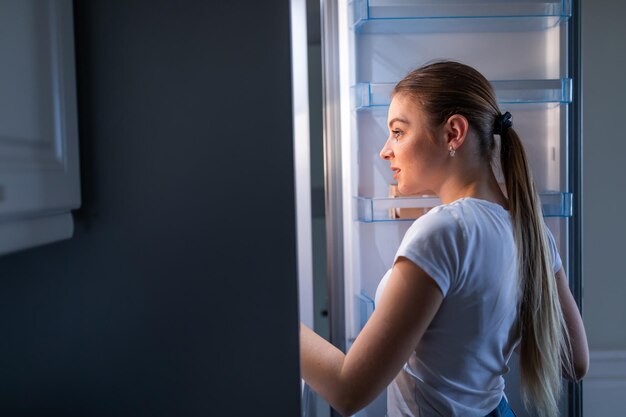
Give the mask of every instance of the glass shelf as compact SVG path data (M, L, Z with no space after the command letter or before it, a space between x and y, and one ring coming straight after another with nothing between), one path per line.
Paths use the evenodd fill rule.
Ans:
M378 222L403 221L413 221L421 214L425 213L428 209L441 204L439 198L430 196L424 197L396 197L374 198L358 196L354 197L355 203L355 212L353 216L354 220L367 223ZM567 193L551 191L542 193L540 195L544 217L572 217L572 193Z
M457 0L353 0L353 28L359 33L406 33L464 31L500 31L539 30L554 27L571 16L571 0L539 1L517 0L487 1Z
M554 103L568 104L572 102L572 78L559 79L521 80L495 80L490 82L495 91L498 102L502 104ZM371 107L384 107L390 105L391 94L396 83L360 83L352 87L352 109L365 109Z

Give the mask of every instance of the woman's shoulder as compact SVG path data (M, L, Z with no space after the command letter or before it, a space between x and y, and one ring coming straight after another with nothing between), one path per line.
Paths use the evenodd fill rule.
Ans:
M463 258L463 254L467 252L468 234L461 215L462 208L455 204L444 204L434 208L416 220L407 231L396 254L396 259L401 256L407 258L425 271L437 283L445 297L453 279L457 276L459 269L458 261Z
M416 220L416 223L432 224L433 226L446 228L447 227L461 227L464 219L470 211L471 212L475 211L484 203L491 205L495 205L495 203L485 202L484 201L471 198L461 198L449 203L439 205L434 207L425 214Z
M460 225L470 218L474 218L478 215L495 216L505 218L510 218L510 212L497 203L485 200L469 197L463 197L452 202L440 205L435 207L424 216L427 220L432 220L439 222L446 222ZM428 215L433 218L430 219Z
M493 202L467 197L445 204L440 205L433 208L427 213L416 220L409 230L412 235L413 233L424 234L441 233L467 237L468 231L478 220L484 216L506 219L510 218L510 214L501 206Z
M434 234L456 235L460 231L462 232L464 228L463 221L463 208L454 203L440 205L433 208L417 219L416 219L407 232L407 235L414 236L430 236Z

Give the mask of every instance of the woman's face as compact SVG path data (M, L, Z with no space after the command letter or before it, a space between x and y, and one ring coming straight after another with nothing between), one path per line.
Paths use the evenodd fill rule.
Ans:
M394 172L394 178L398 183L399 192L406 195L423 193L431 190L437 192L443 177L444 164L449 156L444 139L438 130L429 130L426 116L410 96L397 93L392 99L389 109L388 118L389 137L380 153L381 158L390 161L390 167Z

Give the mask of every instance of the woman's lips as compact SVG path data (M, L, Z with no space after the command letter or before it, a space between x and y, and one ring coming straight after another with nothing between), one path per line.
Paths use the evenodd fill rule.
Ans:
M391 167L391 168L394 172L393 178L396 179L397 179L398 175L400 171L401 170L395 167Z

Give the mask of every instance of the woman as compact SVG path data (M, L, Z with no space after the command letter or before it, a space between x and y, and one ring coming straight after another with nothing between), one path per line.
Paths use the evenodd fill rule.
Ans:
M472 68L456 62L436 62L409 73L394 89L388 115L390 135L379 155L390 163L401 194L412 194L432 189L443 203L415 221L407 232L396 255L392 268L384 277L377 291L376 310L346 355L302 325L301 330L301 362L303 379L343 415L350 415L365 406L388 386L388 416L461 416L514 415L505 400L503 379L511 353L517 348L521 358L522 395L527 405L531 404L541 416L556 416L562 375L574 381L583 377L588 367L588 347L582 320L571 294L552 235L546 227L523 147L513 128L510 113L500 114L490 83ZM505 179L505 197L492 171L492 157L496 148L494 134L500 137L500 162Z

